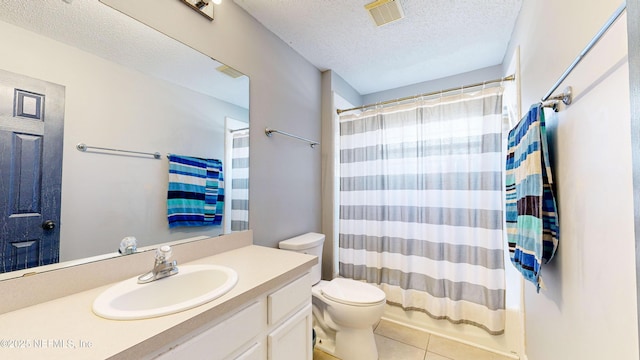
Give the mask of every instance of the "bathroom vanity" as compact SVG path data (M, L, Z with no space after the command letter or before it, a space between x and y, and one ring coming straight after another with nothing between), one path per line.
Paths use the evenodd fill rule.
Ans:
M141 320L109 320L96 316L91 310L94 299L116 282L109 283L0 314L0 358L23 359L185 359L252 359L297 360L312 359L312 337L311 288L308 271L318 260L313 256L251 245L251 240L239 240L237 235L226 240L224 236L203 240L201 246L194 243L174 247L174 258L181 264L213 264L227 266L238 272L238 282L228 293L203 305L174 314ZM92 264L80 265L87 268L66 271L85 271L85 275L98 278L110 261L146 261L144 268L153 265L152 254L138 254ZM51 277L55 274L37 274L24 279L0 282L0 292L12 301L20 301L20 292L31 291L17 283L37 281L37 276ZM47 279L48 287L57 291L72 279L67 279L58 284ZM132 277L127 272L118 281ZM23 294L26 302L29 294Z
M167 351L161 350L161 354L157 359L167 360L196 359L206 355L206 359L225 359L250 360L267 359L290 360L312 360L312 317L310 299L311 295L309 275L304 275L275 291L260 297L241 307L243 309L228 313L225 319L212 326L208 325L202 331L198 330L188 335L186 341L179 340L177 347L172 347Z

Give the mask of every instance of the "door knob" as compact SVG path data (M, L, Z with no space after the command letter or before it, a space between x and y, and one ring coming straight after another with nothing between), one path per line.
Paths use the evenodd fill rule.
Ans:
M48 220L42 223L42 228L45 230L52 230L54 229L56 225L54 221L50 220Z

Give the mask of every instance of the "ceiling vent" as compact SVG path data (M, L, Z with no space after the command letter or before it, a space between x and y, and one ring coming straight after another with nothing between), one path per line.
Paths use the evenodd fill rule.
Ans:
M222 65L218 67L217 66L216 70L224 74L233 78L237 78L243 76L244 74L227 65Z
M400 19L404 17L404 13L400 4L399 0L377 0L364 6L367 11L368 11L376 26L381 26Z

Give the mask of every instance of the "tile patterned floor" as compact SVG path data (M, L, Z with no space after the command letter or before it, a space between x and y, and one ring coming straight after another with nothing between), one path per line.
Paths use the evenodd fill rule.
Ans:
M382 320L375 329L375 335L379 356L379 360L511 360L510 358L441 337L422 331L406 327L393 322ZM314 360L336 360L337 358L315 349L314 354Z

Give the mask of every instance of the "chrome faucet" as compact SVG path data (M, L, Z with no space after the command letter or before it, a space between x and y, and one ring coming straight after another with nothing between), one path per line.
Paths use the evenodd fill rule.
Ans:
M177 261L175 259L171 262L166 261L172 256L172 250L170 246L164 245L156 250L154 268L150 271L138 277L138 283L141 284L147 283L166 277L174 275L178 273Z

